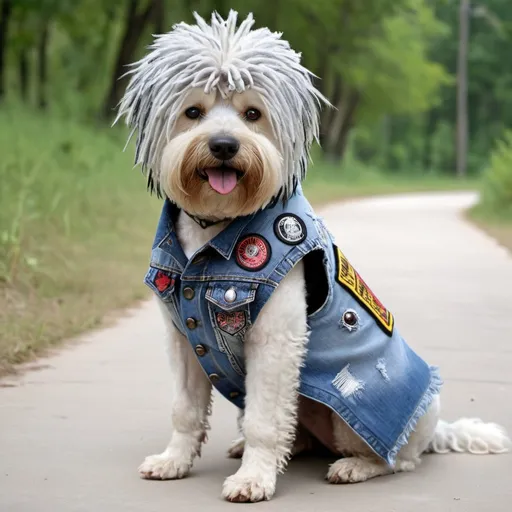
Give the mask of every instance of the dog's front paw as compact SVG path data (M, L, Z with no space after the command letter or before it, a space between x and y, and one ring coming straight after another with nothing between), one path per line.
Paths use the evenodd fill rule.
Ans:
M191 461L180 459L164 452L165 453L148 456L140 466L138 470L141 477L145 479L164 480L181 479L188 475L191 468Z
M262 475L254 476L240 475L236 474L227 478L224 483L222 495L225 500L232 502L257 502L271 499L275 492L276 483L275 478L262 476Z
M228 450L227 454L229 458L239 459L242 458L244 452L245 444L245 440L243 437L233 441L231 446Z

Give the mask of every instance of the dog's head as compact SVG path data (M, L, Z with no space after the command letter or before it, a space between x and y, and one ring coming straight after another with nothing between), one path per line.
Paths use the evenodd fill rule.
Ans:
M237 27L237 12L231 11L226 21L214 12L210 25L196 14L197 25L179 24L170 32L157 37L148 55L133 66L131 79L120 105L118 117L126 116L127 123L137 135L136 164L141 164L148 173L149 184L192 215L218 220L253 213L278 198L287 198L304 177L311 145L318 135L320 103L326 99L313 86L310 72L300 64L300 57L281 36L266 29L250 30L254 22L251 14Z

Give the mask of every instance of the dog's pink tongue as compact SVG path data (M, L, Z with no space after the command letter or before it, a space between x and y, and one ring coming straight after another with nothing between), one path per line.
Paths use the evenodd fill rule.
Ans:
M204 169L208 176L208 180L211 187L217 192L224 195L228 194L236 187L237 183L237 176L235 171L223 169L215 168Z

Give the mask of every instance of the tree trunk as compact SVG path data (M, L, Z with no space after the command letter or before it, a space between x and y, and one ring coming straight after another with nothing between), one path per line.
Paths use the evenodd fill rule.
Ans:
M331 130L331 126L337 114L336 107L340 104L342 97L342 78L338 73L334 79L333 88L330 100L334 107L323 109L321 117L320 140L322 147L327 146L329 139L329 134Z
M338 161L342 158L346 148L349 133L354 124L355 114L360 102L360 94L356 91L351 91L344 87L340 79L336 93L339 99L336 104L337 110L333 115L327 129L325 151L327 158L333 161Z
M438 111L435 109L431 109L427 116L427 120L425 128L424 144L423 151L423 169L428 172L432 166L432 141L435 131L438 119Z
M355 91L351 93L348 106L346 109L344 119L335 145L332 151L332 159L336 162L340 162L343 158L347 148L350 133L353 127L354 127L355 115L360 102L360 94Z
M127 82L127 78L119 78L125 73L125 67L133 61L138 44L149 20L154 19L155 7L158 12L158 0L150 0L143 12L137 13L139 0L129 0L126 16L126 22L124 31L119 48L107 95L106 96L102 110L102 117L107 120L112 116L112 112L120 101Z
M5 95L6 87L6 64L7 42L8 29L12 11L12 0L1 0L0 17L0 102Z
M467 170L468 136L468 59L469 34L470 12L470 4L469 0L460 0L459 23L459 42L457 66L457 122L456 145L456 168L457 176L461 178L466 176Z
M154 18L155 34L162 34L166 32L166 14L165 9L164 0L155 0L154 14Z
M47 73L48 51L47 53L49 34L49 23L47 20L43 26L37 48L37 53L38 85L38 101L37 101L39 108L44 109L47 107Z
M24 103L27 103L28 99L29 77L29 65L27 53L27 49L23 48L21 51L20 49L18 65L19 79L20 95Z

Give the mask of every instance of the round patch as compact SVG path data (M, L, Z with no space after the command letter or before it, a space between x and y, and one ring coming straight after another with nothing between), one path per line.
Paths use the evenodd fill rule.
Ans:
M236 245L236 260L239 266L247 270L254 271L262 269L269 262L271 251L268 243L261 235L248 235Z
M306 239L307 235L307 230L305 224L300 218L293 214L286 213L281 215L275 220L274 229L276 236L283 242L289 245L298 245Z

